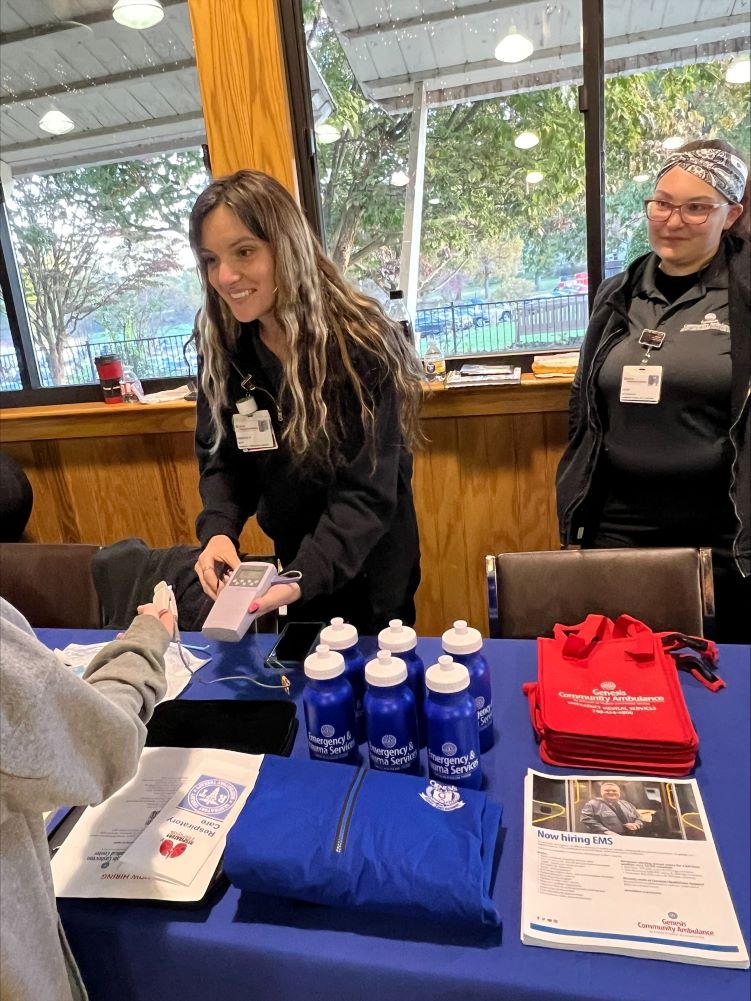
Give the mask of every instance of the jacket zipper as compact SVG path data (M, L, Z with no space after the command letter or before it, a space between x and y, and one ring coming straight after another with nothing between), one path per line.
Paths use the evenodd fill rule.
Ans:
M748 386L746 396L738 417L729 430L729 439L733 448L734 455L731 470L730 497L734 511L738 528L733 541L732 552L735 563L742 577L746 577L739 563L738 550L738 542L743 531L743 523L737 507L734 494L735 490L739 451L733 436L742 419L751 394L751 385Z
M340 854L345 850L351 823L352 816L356 802L363 784L366 772L365 768L360 766L354 776L344 799L337 823L334 840L333 851Z

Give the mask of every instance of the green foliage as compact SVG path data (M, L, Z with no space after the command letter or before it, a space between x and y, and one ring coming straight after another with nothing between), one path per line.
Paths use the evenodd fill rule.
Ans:
M421 294L460 289L463 272L474 269L479 246L486 242L523 241L522 270L539 287L547 276L585 268L584 159L583 125L575 86L566 86L429 110L420 272ZM386 288L397 281L406 189L389 185L391 173L407 168L410 113L390 115L364 98L330 22L319 0L303 0L308 46L333 96L337 108L329 120L340 128L340 140L318 148L325 230L329 253L353 280ZM665 155L661 140L674 133L688 138L709 134L729 139L746 153L749 148L749 115L746 88L729 86L724 80L725 64L718 62L611 78L606 81L606 257L623 259L643 229L642 200L652 189L632 180L635 174L654 171ZM512 140L522 130L537 132L541 142L529 151L517 150ZM528 187L524 178L531 169L544 173L543 183Z
M55 383L65 382L65 351L86 319L95 314L117 316L120 334L134 336L154 322L146 318L154 299L141 295L147 289L163 288L185 267L179 262L186 248L185 229L191 203L207 181L199 154L189 152L168 154L146 161L138 160L17 179L9 212L35 344L38 352L46 359Z

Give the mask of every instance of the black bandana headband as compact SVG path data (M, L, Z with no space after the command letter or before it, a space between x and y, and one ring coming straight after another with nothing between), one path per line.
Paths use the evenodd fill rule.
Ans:
M706 147L684 151L677 151L667 159L657 175L657 181L671 169L676 166L696 176L714 188L731 202L741 202L748 174L748 170L744 162L738 156L721 149Z

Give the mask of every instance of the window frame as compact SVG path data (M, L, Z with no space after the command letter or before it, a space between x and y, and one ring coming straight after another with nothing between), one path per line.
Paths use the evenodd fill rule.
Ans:
M605 245L604 162L604 0L582 0L583 52L583 82L579 89L579 107L584 119L585 167L586 253L589 276L589 309L603 277ZM296 156L296 166L301 205L321 243L325 246L321 207L317 157L301 4L300 0L278 0L281 28L281 39L290 97L290 113ZM12 243L4 194L0 188L0 286L5 301L11 336L18 359L22 388L14 391L0 391L0 407L33 406L102 401L99 384L47 387L41 385L15 251ZM187 377L171 377L144 381L144 390L151 392L180 385ZM518 358L525 370L530 361L517 355L499 354L485 358Z

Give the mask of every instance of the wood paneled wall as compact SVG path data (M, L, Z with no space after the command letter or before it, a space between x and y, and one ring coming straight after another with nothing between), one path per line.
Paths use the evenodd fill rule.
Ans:
M207 136L213 177L220 177L245 168L254 168L272 175L297 197L297 185L285 70L281 45L276 0L188 0Z
M418 594L418 629L422 635L436 635L461 616L485 632L486 616L483 557L486 553L557 548L558 540L554 501L554 472L566 439L566 386L516 391L506 388L496 397L486 393L468 402L450 394L426 404L424 426L430 444L415 457L414 491L421 536L423 580ZM190 408L137 408L115 414L90 404L85 429L73 430L76 418L68 417L60 437L54 438L47 418L37 418L26 427L7 410L3 416L3 450L17 458L30 477L36 498L26 537L39 542L80 542L106 544L135 535L155 547L195 542L194 523L200 510ZM274 549L252 519L240 540L246 552L267 553ZM488 408L510 412L474 414Z

